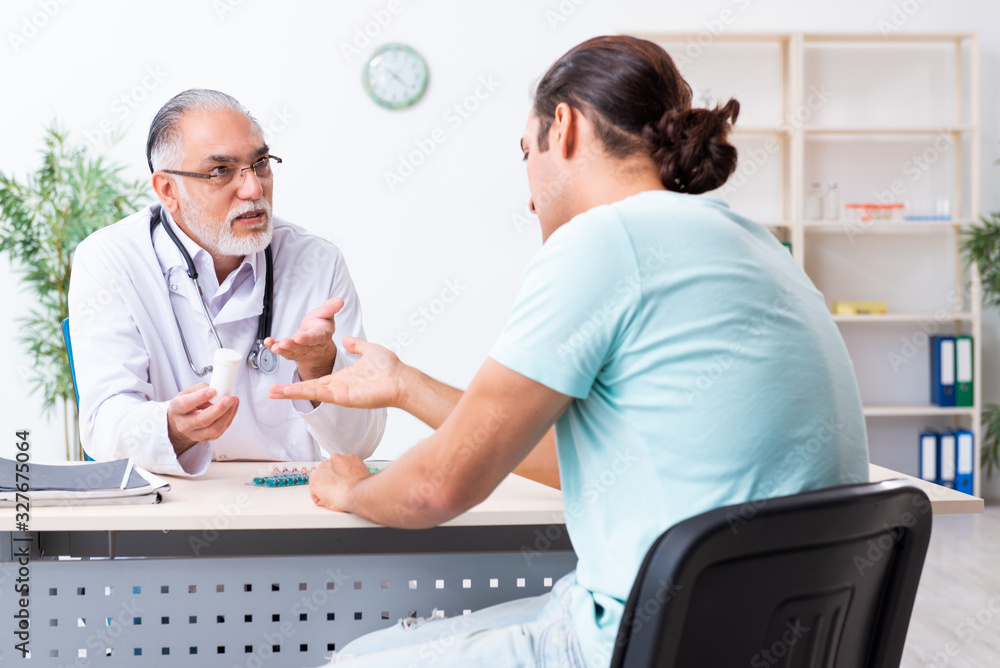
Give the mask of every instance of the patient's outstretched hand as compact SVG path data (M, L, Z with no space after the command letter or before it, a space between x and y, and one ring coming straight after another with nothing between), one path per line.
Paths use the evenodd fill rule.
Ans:
M403 391L402 371L405 367L394 353L382 346L346 335L343 339L343 348L350 353L363 355L356 363L333 374L288 385L272 385L269 391L270 399L298 399L331 403L349 407L366 408L399 407Z

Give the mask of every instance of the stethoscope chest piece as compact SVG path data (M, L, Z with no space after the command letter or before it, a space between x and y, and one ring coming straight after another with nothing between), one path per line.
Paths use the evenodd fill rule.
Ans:
M252 369L260 371L267 374L271 374L276 371L278 364L278 357L259 340L249 354L247 360L248 364Z

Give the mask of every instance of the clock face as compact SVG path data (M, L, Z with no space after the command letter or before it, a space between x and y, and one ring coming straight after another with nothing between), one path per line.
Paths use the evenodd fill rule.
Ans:
M425 92L428 80L428 69L425 61L415 50L403 44L386 44L376 50L366 64L363 74L363 82L367 93L380 106L390 109L402 109L410 106L419 100Z

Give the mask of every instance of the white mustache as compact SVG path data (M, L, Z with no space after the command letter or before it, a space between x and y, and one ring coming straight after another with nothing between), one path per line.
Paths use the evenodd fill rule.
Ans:
M236 218L244 214L260 210L264 211L266 221L269 222L272 216L271 206L264 197L251 202L242 202L231 210L227 217L227 223L231 228Z

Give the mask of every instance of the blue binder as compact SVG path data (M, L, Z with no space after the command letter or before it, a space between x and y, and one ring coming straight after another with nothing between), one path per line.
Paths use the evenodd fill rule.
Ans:
M974 437L972 432L967 430L955 430L957 454L956 479L955 489L970 495L974 494L974 472L975 468L974 451Z
M956 443L956 434L953 432L945 432L940 434L938 439L939 445L939 463L938 472L939 484L950 489L954 489L956 485L957 448Z
M956 401L955 390L955 338L950 336L932 336L930 354L931 362L931 404L944 407L955 406Z
M919 477L923 480L934 483L939 482L939 463L940 459L939 438L939 433L932 431L925 431L920 434L918 455L919 463Z

